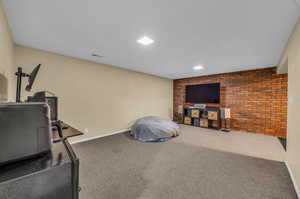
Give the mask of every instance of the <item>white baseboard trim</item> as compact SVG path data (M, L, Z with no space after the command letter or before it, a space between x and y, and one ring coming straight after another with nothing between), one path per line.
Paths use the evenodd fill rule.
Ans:
M122 129L124 130L116 131L114 132L101 135L92 137L79 140L75 141L72 142L71 140L70 144L74 144L90 141L96 139L105 137L114 135L119 134L125 133L130 131L130 129Z
M287 168L292 181L297 195L299 199L300 199L300 190L297 184L296 183L295 178L290 167L289 166L288 162L286 161L284 161L285 164Z

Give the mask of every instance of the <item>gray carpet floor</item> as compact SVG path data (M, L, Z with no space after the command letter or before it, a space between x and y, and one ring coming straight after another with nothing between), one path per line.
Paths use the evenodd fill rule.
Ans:
M162 143L144 143L134 140L127 134L120 134L73 145L76 152L80 159L80 185L82 189L80 196L81 199L297 199L292 183L287 170L283 162L273 161L209 149L204 147L191 145L174 141Z

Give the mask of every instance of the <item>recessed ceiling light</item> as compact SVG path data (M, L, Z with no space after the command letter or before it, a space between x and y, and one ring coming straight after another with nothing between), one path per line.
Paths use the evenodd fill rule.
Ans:
M139 43L146 46L151 44L154 43L154 40L146 36L143 37L136 41Z
M194 66L193 69L196 70L203 70L205 68L201 65L196 65L198 66Z

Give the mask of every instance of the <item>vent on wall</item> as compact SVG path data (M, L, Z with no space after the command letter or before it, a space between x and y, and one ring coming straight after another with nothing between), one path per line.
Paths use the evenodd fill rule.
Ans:
M7 101L8 97L8 81L6 77L4 75L0 74L0 102L4 102Z
M103 58L104 56L94 53L91 55L94 57L100 58Z

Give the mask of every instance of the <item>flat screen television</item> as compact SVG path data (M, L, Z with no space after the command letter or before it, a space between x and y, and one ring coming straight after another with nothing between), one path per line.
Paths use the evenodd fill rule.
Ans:
M189 103L220 103L220 83L212 83L208 84L190 85L186 86L186 102Z

